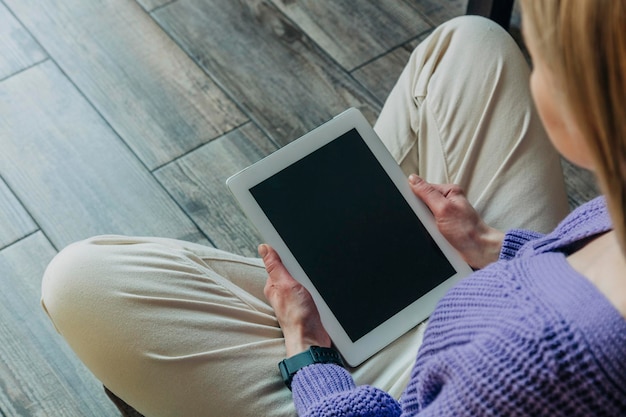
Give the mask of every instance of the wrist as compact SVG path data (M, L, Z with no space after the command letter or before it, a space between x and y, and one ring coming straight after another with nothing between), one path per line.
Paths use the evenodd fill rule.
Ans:
M324 341L311 340L303 338L292 338L285 336L285 341L286 353L287 357L291 357L300 353L306 351L312 346L318 346L327 348L331 347L330 340Z
M283 332L287 357L290 357L308 350L312 346L318 346L327 348L331 346L331 339L323 328L319 331L313 332L308 329L309 331L305 328L291 328L288 330L283 328Z
M491 227L484 224L484 228L479 235L477 248L478 252L471 266L476 269L481 269L498 260L503 243L505 234L499 230Z
M308 343L301 341L296 341L290 342L285 338L286 355L288 358L296 355L309 349L310 347L316 345L312 343Z

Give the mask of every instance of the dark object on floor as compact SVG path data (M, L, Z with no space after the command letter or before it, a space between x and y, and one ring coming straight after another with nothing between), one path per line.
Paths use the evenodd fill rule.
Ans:
M514 3L514 0L468 0L466 14L471 15L478 15L487 17L493 20L499 24L505 29L508 30Z
M132 407L119 398L105 387L104 386L104 390L106 394L117 407L120 410L122 417L145 417L138 412Z

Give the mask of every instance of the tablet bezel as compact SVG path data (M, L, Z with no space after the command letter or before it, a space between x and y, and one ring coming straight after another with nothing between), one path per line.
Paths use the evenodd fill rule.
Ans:
M319 311L322 322L335 345L349 365L357 366L421 322L431 314L440 298L460 279L472 271L459 254L439 232L430 211L413 193L403 172L360 111L352 107L331 120L271 154L263 159L228 178L227 184L246 215L255 226L268 244L275 248L288 271L310 292ZM353 129L356 130L435 242L456 272L453 276L449 278L356 341L352 341L268 218L249 190L302 158Z

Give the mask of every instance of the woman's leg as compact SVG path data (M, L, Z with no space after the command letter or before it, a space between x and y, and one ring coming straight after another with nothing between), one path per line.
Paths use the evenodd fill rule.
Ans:
M81 360L102 383L120 398L148 417L167 416L229 416L264 415L289 416L294 414L290 393L284 387L278 375L277 363L285 355L282 334L272 310L263 296L266 274L261 261L237 256L199 245L166 239L101 236L71 245L62 251L49 265L42 282L42 304L59 332Z
M469 200L491 226L504 230L521 227L547 233L567 214L568 208L559 156L550 143L534 108L529 88L529 68L518 47L499 25L481 17L465 16L448 22L437 29L416 49L385 104L375 128L407 175L415 172L431 183L459 183L465 190Z
M100 236L67 246L48 266L42 284L42 304L57 329L80 359L109 390L147 417L172 416L180 417L217 416L291 416L295 414L290 393L282 383L277 365L285 356L284 339L273 312L263 294L266 272L260 259L245 258L200 245L168 239L115 236ZM414 330L381 352L381 365L372 360L354 372L358 383L374 383L399 398L422 338L422 331Z

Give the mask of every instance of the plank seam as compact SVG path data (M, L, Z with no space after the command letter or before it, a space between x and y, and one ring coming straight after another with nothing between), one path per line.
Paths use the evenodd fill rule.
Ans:
M1 247L0 248L0 252L1 252L10 247L36 234L42 230L38 228L38 229L25 235L14 241ZM45 234L44 235L46 238L51 244L54 249L58 252L58 248L54 247ZM0 417L2 416L0 413Z

